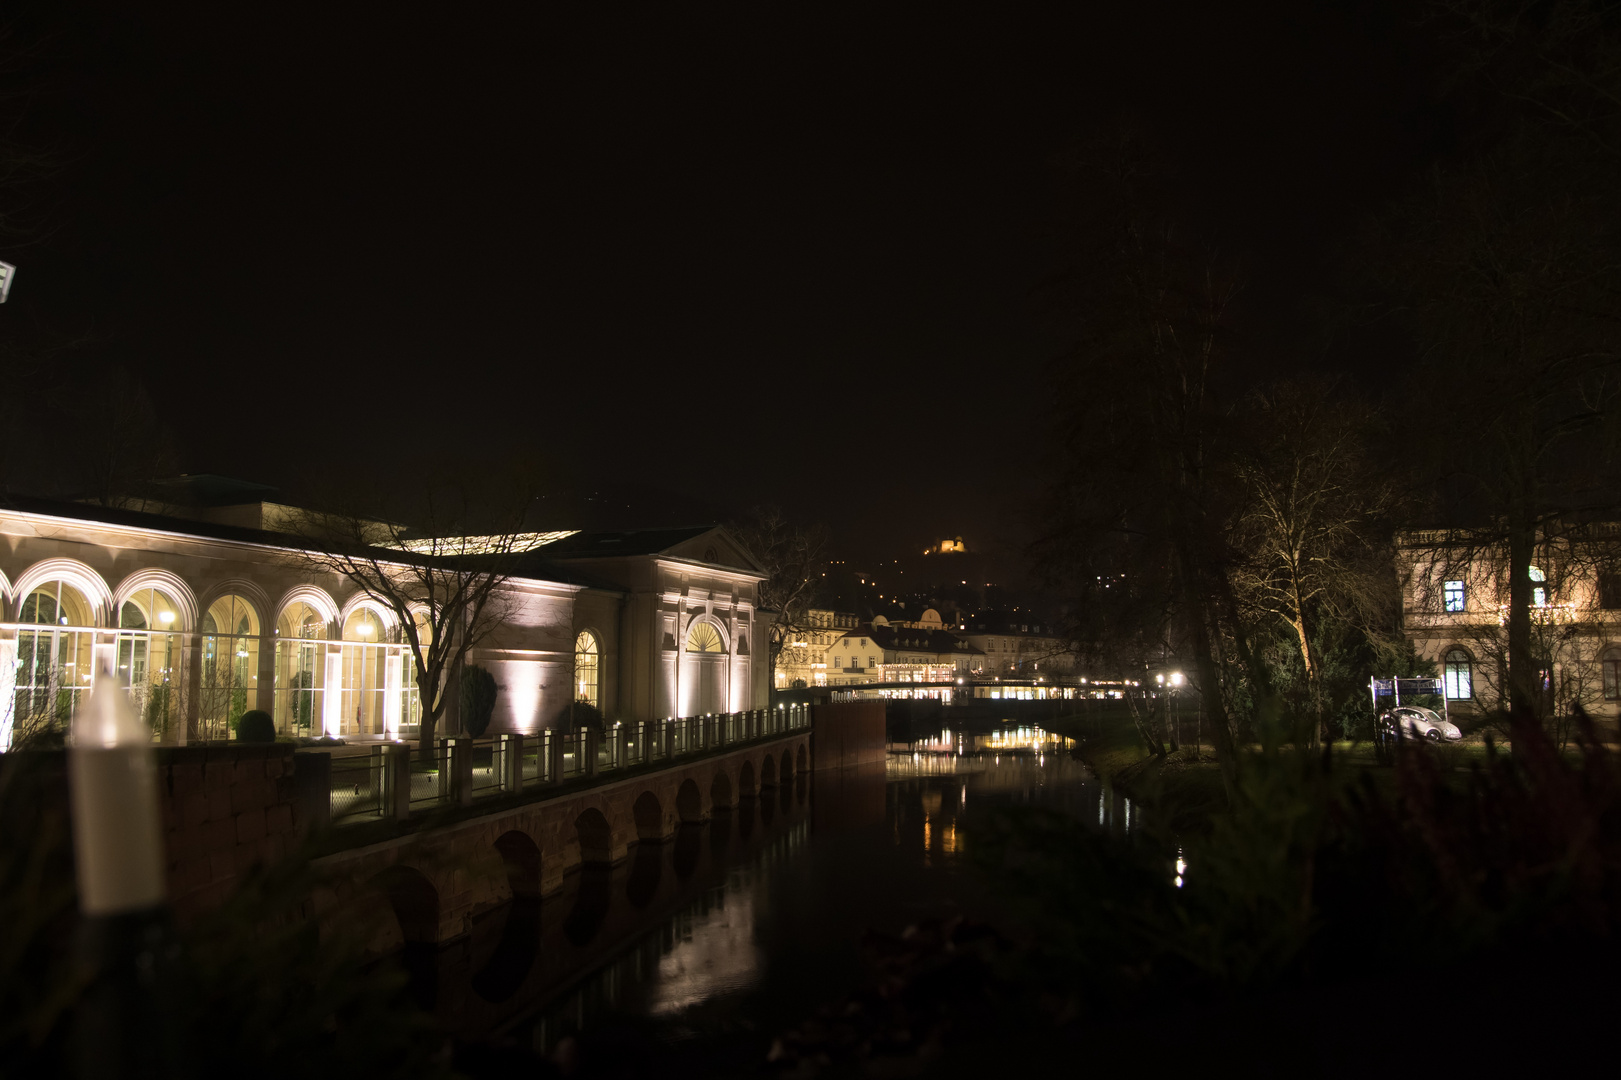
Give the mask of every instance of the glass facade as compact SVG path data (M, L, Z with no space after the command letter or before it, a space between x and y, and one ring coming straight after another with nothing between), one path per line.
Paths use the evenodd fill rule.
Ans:
M115 673L120 684L129 692L132 704L159 738L173 734L186 716L183 701L181 620L173 598L155 588L141 590L121 604Z
M206 739L226 739L244 713L256 707L261 630L258 615L247 601L239 596L227 595L215 601L201 617L199 629L199 654L201 665L199 685L199 737Z
M278 733L290 736L317 736L322 733L324 700L326 620L310 604L300 601L289 605L282 613L278 621L275 648L275 707L273 713Z
M65 726L88 691L93 675L94 609L82 594L62 581L55 581L34 589L20 606L13 708L13 730L21 733L57 724Z

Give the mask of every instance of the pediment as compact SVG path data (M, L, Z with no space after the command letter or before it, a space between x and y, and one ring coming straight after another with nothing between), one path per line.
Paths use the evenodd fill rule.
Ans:
M735 539L723 528L717 527L683 541L662 552L668 556L751 572L765 574L764 570L744 546Z

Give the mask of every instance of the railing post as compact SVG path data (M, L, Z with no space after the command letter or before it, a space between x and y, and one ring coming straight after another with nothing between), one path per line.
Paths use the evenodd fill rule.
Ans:
M452 775L451 786L451 801L458 805L469 806L473 801L472 767L473 763L472 740L465 737L456 737L448 741L450 771Z
M452 739L441 738L437 741L437 802L442 805L452 803L455 797L453 768Z
M331 823L331 753L300 751L293 754L293 775L299 827L304 831L324 829Z
M580 728L576 735L577 753L583 757L581 773L589 778L597 775L597 754L599 737L593 728Z
M383 747L384 755L384 781L380 814L385 818L404 820L409 817L410 809L411 781L410 763L412 746L398 744L390 744Z
M560 784L563 779L564 741L558 728L548 728L545 733L546 767L546 782L550 784Z
M520 734L506 734L498 737L499 770L498 775L501 790L514 793L521 792L523 784L522 772L524 753L524 737Z

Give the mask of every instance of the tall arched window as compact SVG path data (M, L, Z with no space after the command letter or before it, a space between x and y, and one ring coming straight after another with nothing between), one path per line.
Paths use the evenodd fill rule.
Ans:
M1452 700L1468 700L1472 698L1472 662L1468 654L1462 649L1453 649L1447 653L1444 662L1444 686L1446 697Z
M200 620L202 655L200 721L206 737L221 738L244 713L256 705L260 626L257 612L243 597L227 594L213 602Z
M297 735L320 734L322 721L325 649L319 644L326 638L326 622L323 616L307 602L299 601L289 605L278 620L276 650L276 720L278 729L284 734Z
M388 666L391 656L397 666L400 649L392 647L388 639L393 636L376 611L363 606L355 609L343 623L341 721L347 732L355 734L383 734L386 730L386 695L388 687Z
M157 588L140 590L123 603L120 612L116 669L117 680L129 692L132 703L154 732L164 735L179 722L180 618L174 600Z
M1532 593L1532 604L1536 607L1544 607L1547 603L1547 596L1545 583L1546 577L1544 571L1534 565L1529 567L1529 578L1533 582Z
M1609 647L1602 654L1602 674L1604 699L1608 701L1621 700L1621 649Z
M79 591L59 580L36 587L24 600L19 610L13 730L23 732L53 725L66 726L89 689L94 673L93 648L95 619L92 606Z
M575 654L575 699L600 708L599 678L600 674L600 657L597 639L590 631L582 631L577 635Z

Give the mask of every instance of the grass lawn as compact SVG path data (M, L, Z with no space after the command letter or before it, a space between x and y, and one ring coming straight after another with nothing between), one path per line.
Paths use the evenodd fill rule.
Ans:
M1147 804L1157 805L1178 828L1197 828L1204 817L1225 805L1226 796L1219 765L1207 740L1196 751L1189 745L1161 760L1153 757L1136 731L1124 702L1086 702L1078 713L1051 721L1048 729L1077 741L1080 755L1101 778ZM1485 763L1488 751L1483 737L1475 735L1455 744L1414 747L1437 758L1443 772L1461 784L1473 765ZM1331 752L1340 767L1363 773L1381 786L1393 781L1393 770L1379 764L1372 742L1335 742ZM1193 734L1184 720L1184 736ZM1501 742L1497 752L1507 752ZM1259 753L1259 746L1245 749Z

